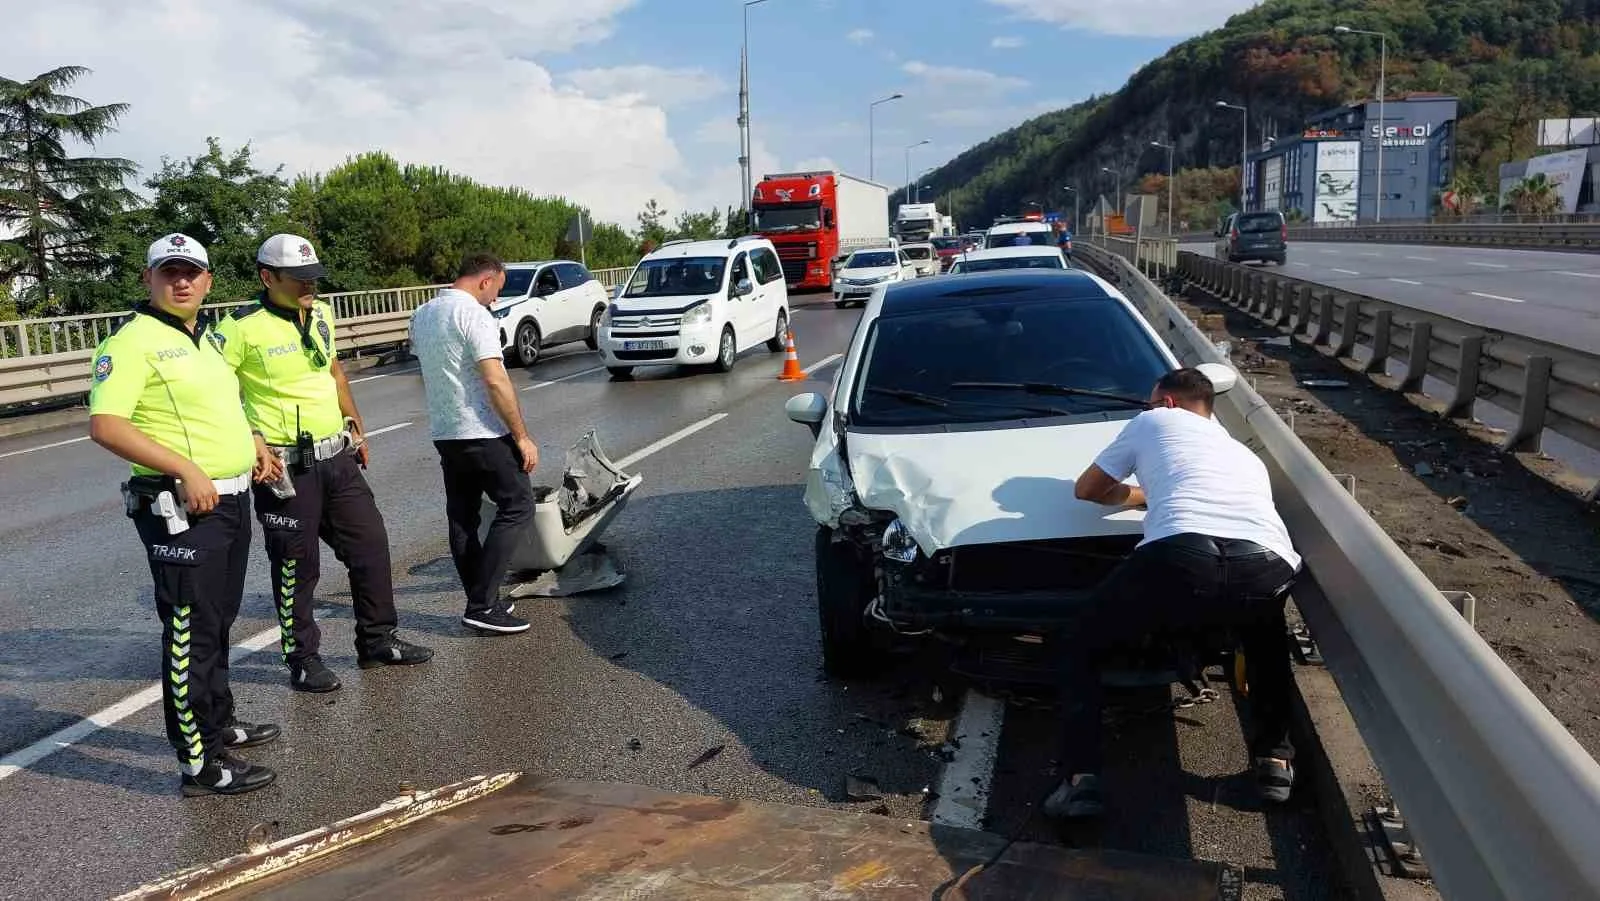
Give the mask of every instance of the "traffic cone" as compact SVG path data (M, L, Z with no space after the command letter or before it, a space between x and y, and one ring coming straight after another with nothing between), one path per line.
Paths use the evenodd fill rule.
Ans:
M803 380L807 377L801 368L794 340L792 329L787 331L787 344L786 355L783 368L779 376L781 381L794 381Z

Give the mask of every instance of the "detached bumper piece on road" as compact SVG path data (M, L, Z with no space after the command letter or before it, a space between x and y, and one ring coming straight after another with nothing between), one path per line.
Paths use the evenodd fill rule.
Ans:
M540 486L534 489L536 500L534 517L525 540L517 549L511 561L511 573L563 573L569 563L578 564L576 558L592 549L601 533L623 510L632 494L642 483L642 476L623 473L606 455L594 430L589 430L568 450L561 487ZM486 500L484 504L484 534L493 516L493 504ZM568 573L568 588L572 587L572 573ZM583 568L593 567L593 562L583 562Z
M363 894L392 900L491 897L512 899L645 897L752 899L787 897L886 899L941 897L978 901L1024 898L1116 897L1122 901L1220 901L1238 898L1244 873L1231 864L1161 858L1116 851L1082 851L1006 839L999 835L858 813L665 792L634 785L541 780L511 773L478 777L430 792L405 795L365 814L142 887L117 900L203 896L225 899L271 898L290 901L344 897L357 885Z

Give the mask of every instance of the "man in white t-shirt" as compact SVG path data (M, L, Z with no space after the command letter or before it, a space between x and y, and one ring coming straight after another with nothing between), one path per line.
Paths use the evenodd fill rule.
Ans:
M1045 803L1046 813L1058 817L1095 817L1105 810L1100 786L1102 693L1097 664L1100 652L1158 628L1179 630L1223 626L1237 628L1249 670L1251 720L1250 748L1258 787L1265 801L1286 802L1293 784L1293 748L1289 740L1291 680L1284 613L1285 591L1301 564L1273 502L1268 474L1260 459L1212 418L1214 387L1197 369L1179 369L1161 377L1152 393L1153 409L1136 416L1076 481L1078 499L1116 507L1147 507L1143 541L1097 591L1084 616L1067 631L1061 653L1063 702L1066 708L1064 771L1069 776ZM1136 475L1138 487L1123 481Z
M451 554L467 597L463 624L488 634L507 634L527 631L529 622L516 617L498 595L512 556L534 512L534 496L527 476L538 463L538 451L524 424L515 390L504 367L498 328L489 308L507 279L503 262L489 254L476 254L465 259L454 283L417 309L410 319L410 342L420 364L428 406L431 437L440 456L444 479ZM486 494L497 508L486 537L480 540L481 504Z

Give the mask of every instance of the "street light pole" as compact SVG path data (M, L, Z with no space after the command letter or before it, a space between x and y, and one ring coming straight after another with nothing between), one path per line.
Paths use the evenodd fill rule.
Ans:
M905 150L906 186L906 194L907 202L914 202L910 200L912 185L911 169L910 164L911 151L916 148L931 143L931 139L925 139L914 144L907 146Z
M871 102L869 108L869 181L873 181L875 172L874 119L875 106L902 98L903 93L896 93L890 96Z
M1075 234L1081 227L1079 220L1079 193L1075 187L1071 186L1063 186L1062 189L1071 193L1074 201L1074 216L1072 222L1072 230Z
M1388 35L1382 32L1356 29L1345 26L1336 26L1334 32L1341 34L1356 34L1380 37L1380 76L1378 84L1378 120L1375 192L1375 222L1381 223L1383 194L1383 157L1386 122L1386 68Z
M748 226L753 229L753 210L752 206L753 182L751 167L751 149L748 64L748 9L768 0L745 0L742 11L743 23L743 40L741 54L739 113L739 122L741 133L741 152L740 159L743 195L740 207L746 211Z
M1169 237L1174 234L1173 226L1173 214L1175 202L1175 178L1174 165L1175 145L1152 141L1151 145L1158 148L1165 148L1168 152L1167 180L1168 184L1168 204L1167 229Z
M1248 168L1248 111L1246 106L1231 104L1224 101L1218 100L1215 104L1217 108L1223 108L1236 110L1242 112L1241 149L1241 163L1239 209L1241 213L1245 211L1246 203L1246 176Z
M1102 167L1103 172L1113 175L1116 179L1118 203L1118 211L1119 215L1125 215L1125 200L1123 196L1122 174L1120 170L1115 170L1108 167Z

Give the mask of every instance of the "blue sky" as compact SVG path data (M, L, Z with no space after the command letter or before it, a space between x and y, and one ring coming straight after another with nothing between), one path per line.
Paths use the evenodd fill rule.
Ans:
M94 103L129 101L130 112L96 151L129 157L149 171L164 158L200 154L209 135L232 147L250 143L258 162L293 174L325 170L356 154L379 148L405 162L440 165L490 184L513 185L586 203L600 218L632 226L635 212L652 196L671 212L739 203L736 119L741 0L276 0L271 5L245 0L55 0L8 11L9 55L0 72L17 79L70 63L94 70L73 89ZM926 139L911 160L918 173L1029 117L1119 87L1133 71L1183 38L1219 25L1253 0L770 0L750 9L754 172L830 166L866 176L868 102L901 91L906 99L878 106L876 178L896 186L905 180L905 146Z

